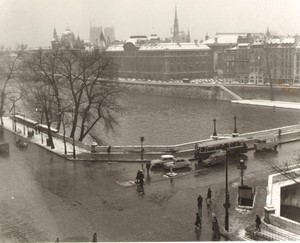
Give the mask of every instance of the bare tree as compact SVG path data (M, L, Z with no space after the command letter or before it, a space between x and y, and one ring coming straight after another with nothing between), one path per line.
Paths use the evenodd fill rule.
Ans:
M28 55L26 59L23 63L23 76L24 71L29 75L36 79L36 77L43 77L43 81L45 85L49 85L52 89L51 88L55 100L55 104L57 107L58 113L58 117L56 121L56 128L58 131L60 130L62 110L63 109L61 103L62 103L61 96L63 92L64 85L62 77L58 74L58 68L61 54L61 50L44 50L40 49L38 51Z
M116 100L118 95L121 91L114 82L107 81L111 76L115 75L114 68L114 63L103 53L99 53L98 51L90 52L76 51L72 50L70 51L65 51L64 55L61 58L62 65L60 67L60 74L68 81L68 89L70 92L70 96L73 100L74 107L73 112L73 123L70 135L70 137L74 137L76 129L79 125L80 130L78 140L81 141L85 138L96 124L100 122L104 125L106 129L113 129L117 123L115 117L115 116L121 109Z
M17 86L15 80L17 76L17 71L19 67L20 63L20 60L24 51L27 47L24 45L19 45L16 50L17 51L8 51L4 53L5 54L1 56L1 61L2 63L0 71L0 78L2 82L1 88L0 99L0 111L1 125L3 125L4 106L8 103L12 102L16 103L15 102L20 99L21 95ZM14 96L13 101L12 100L13 95Z
M53 121L57 121L58 112L57 107L56 100L53 88L43 76L38 76L37 79L32 79L32 76L30 76L30 81L24 74L23 79L23 88L26 88L26 92L24 92L24 99L33 107L40 111L42 118L44 116L47 127L47 133L50 144L52 149L56 148L55 147L53 142L52 131L52 126Z
M105 54L98 51L90 52L79 50L69 49L71 50L55 50L45 51L39 50L38 52L28 56L22 67L22 74L19 78L24 81L22 90L27 91L26 98L31 104L41 108L45 117L52 117L46 125L64 123L64 119L72 113L72 125L70 131L70 137L74 138L77 133L80 142L89 134L96 125L102 124L106 130L113 130L117 123L116 114L122 110L117 101L117 97L121 90L116 84L118 82L112 82L108 79L116 75L116 69L113 62ZM46 88L49 95L44 93L48 100L41 101L42 96L37 94L39 92L43 93ZM63 124L65 133L66 124ZM81 130L76 132L77 127Z
M276 173L279 173L286 178L295 182L296 183L300 183L299 173L297 173L293 170L296 168L300 168L300 157L296 158L296 157L292 158L291 157L290 161L284 161L280 164L278 164L278 162L271 160L268 159L264 160L264 163Z

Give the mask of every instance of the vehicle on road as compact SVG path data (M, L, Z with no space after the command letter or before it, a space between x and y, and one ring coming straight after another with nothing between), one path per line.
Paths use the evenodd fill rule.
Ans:
M206 159L202 161L203 166L211 166L217 164L224 163L226 160L226 152L223 150L219 150L221 151L218 151L212 154Z
M158 167L162 166L166 163L168 162L172 162L174 160L174 156L172 155L161 155L161 158L159 159L151 160L151 167Z
M185 168L190 167L191 163L189 160L190 159L185 158L177 157L179 158L174 158L174 160L170 162L165 163L164 165L164 169L168 169L169 170L171 166L174 169Z
M28 146L28 141L24 139L20 138L17 138L16 141L16 146L20 148L27 148Z
M1 143L0 146L0 154L9 154L9 144L7 143Z
M195 158L199 160L200 163L203 159L207 159L210 155L222 150L226 151L226 155L229 156L236 154L242 153L246 153L248 150L246 143L247 138L239 137L235 137L231 138L227 138L197 143L195 145L195 149L194 154Z
M182 81L184 83L190 83L190 79L188 78L183 78Z
M254 148L256 152L268 150L275 149L273 150L277 150L278 144L278 136L274 136L272 137L262 138L256 139L254 144Z

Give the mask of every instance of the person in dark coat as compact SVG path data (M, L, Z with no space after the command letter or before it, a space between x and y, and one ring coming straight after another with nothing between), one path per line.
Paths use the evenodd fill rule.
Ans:
M261 221L260 217L257 215L256 216L255 222L256 224L256 230L261 231L260 227Z
M207 210L207 214L209 217L209 215L211 211L211 198L206 198Z
M212 194L211 188L209 188L207 194L207 198L211 198Z
M196 217L195 226L201 228L201 219L199 213L196 213Z
M144 175L142 171L140 170L138 170L136 178L136 182L142 186L143 186L144 179Z
M149 160L146 164L147 174L148 177L149 175L149 171L151 167L151 164Z
M92 242L98 242L97 239L97 235L96 231L93 235Z
M197 199L198 205L198 210L201 214L202 210L202 205L203 199L201 195L199 195Z
M213 236L214 241L215 240L220 240L220 230L217 218L216 217L215 215L213 218L212 224Z

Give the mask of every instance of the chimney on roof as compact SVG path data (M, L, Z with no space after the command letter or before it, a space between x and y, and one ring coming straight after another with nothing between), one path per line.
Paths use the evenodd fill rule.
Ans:
M218 37L216 35L214 38L215 43L218 43Z
M205 41L207 41L209 39L209 35L206 33L205 37Z

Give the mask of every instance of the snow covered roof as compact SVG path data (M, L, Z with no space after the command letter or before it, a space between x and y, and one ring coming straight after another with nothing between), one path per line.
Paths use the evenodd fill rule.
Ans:
M228 44L237 43L238 37L240 36L245 37L248 35L244 33L237 33L233 34L227 33L229 34L223 33L225 34L218 34L214 37L207 40L202 43L205 44Z
M124 51L123 45L125 45L123 43L121 44L110 45L106 50L107 51Z
M73 33L68 27L63 33L63 35L73 34Z
M284 38L281 42L283 44L294 44L295 40L295 38L293 37L286 37L288 38Z
M146 44L142 45L139 49L141 51L145 51L164 50L210 50L210 48L206 45L202 44L188 43L178 43L180 44L174 43L153 43L151 44Z

